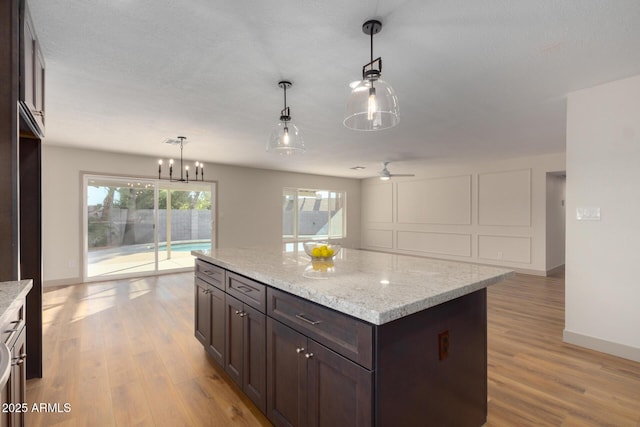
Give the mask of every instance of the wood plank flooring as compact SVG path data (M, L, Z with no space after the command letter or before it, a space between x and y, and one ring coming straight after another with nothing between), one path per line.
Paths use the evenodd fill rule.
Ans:
M44 290L44 378L27 382L27 399L30 409L33 403L70 403L71 412L29 412L27 426L265 426L270 424L211 361L193 335L193 277L191 272L164 276L79 285ZM488 294L489 328L489 414L486 426L640 426L640 364L562 343L561 339L564 322L564 279L517 275L512 279L491 287Z

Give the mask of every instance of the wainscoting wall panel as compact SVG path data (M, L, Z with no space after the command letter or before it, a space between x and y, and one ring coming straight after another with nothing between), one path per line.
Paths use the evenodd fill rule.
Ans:
M393 230L368 229L365 234L363 238L365 247L393 249Z
M547 275L547 173L566 170L566 157L564 153L547 155L485 161L440 163L434 160L422 164L414 160L401 171L414 173L415 177L397 177L385 182L373 178L361 180L361 205L360 248L441 259L507 267L526 274Z
M467 257L471 257L471 246L472 236L469 234L444 233L433 232L397 231L397 249L404 250L440 254Z
M483 225L514 226L531 226L531 169L518 170L478 174L478 224Z
M428 224L441 224L466 225L471 224L471 175L437 178L415 181L397 182L397 211L399 223Z
M366 222L383 223L391 223L393 220L393 186L390 181L385 183L377 183L373 185L364 186L362 189L362 214Z
M501 261L507 261L531 264L531 237L509 236L478 235L478 256L483 259Z

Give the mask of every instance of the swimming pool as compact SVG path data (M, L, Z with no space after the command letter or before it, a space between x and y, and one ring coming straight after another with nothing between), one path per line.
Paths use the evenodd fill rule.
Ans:
M211 242L187 242L183 243L177 242L172 242L171 245L171 251L184 252L189 252L195 250L211 250ZM166 244L163 243L158 246L158 251L166 251L167 249Z

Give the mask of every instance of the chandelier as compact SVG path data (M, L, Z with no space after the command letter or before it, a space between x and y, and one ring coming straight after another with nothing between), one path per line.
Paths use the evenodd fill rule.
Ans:
M169 159L169 180L172 182L182 182L189 183L189 165L183 166L183 150L187 137L183 136L179 136L175 139L169 138L162 142L172 145L178 145L180 149L180 171L179 178L173 176L173 171L174 159ZM195 162L195 181L204 181L204 164L201 162ZM162 169L163 161L161 158L158 162L158 179L162 179Z

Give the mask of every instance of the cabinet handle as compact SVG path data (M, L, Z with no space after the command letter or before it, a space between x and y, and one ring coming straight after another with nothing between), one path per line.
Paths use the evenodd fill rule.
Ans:
M296 352L299 354L303 352L304 350L305 352L305 348L301 347L300 347L296 349Z
M300 313L302 314L296 314L295 317L305 322L315 326L316 325L322 322L318 320L313 320L306 317L304 313Z
M240 314L240 310L235 310L235 314L238 315Z
M306 352L305 357L308 359L312 358L315 355L312 353L307 353Z
M240 317L244 317L248 314L246 312L242 312L238 315L240 315Z
M245 293L248 293L253 291L253 289L245 285L237 285L236 288Z

